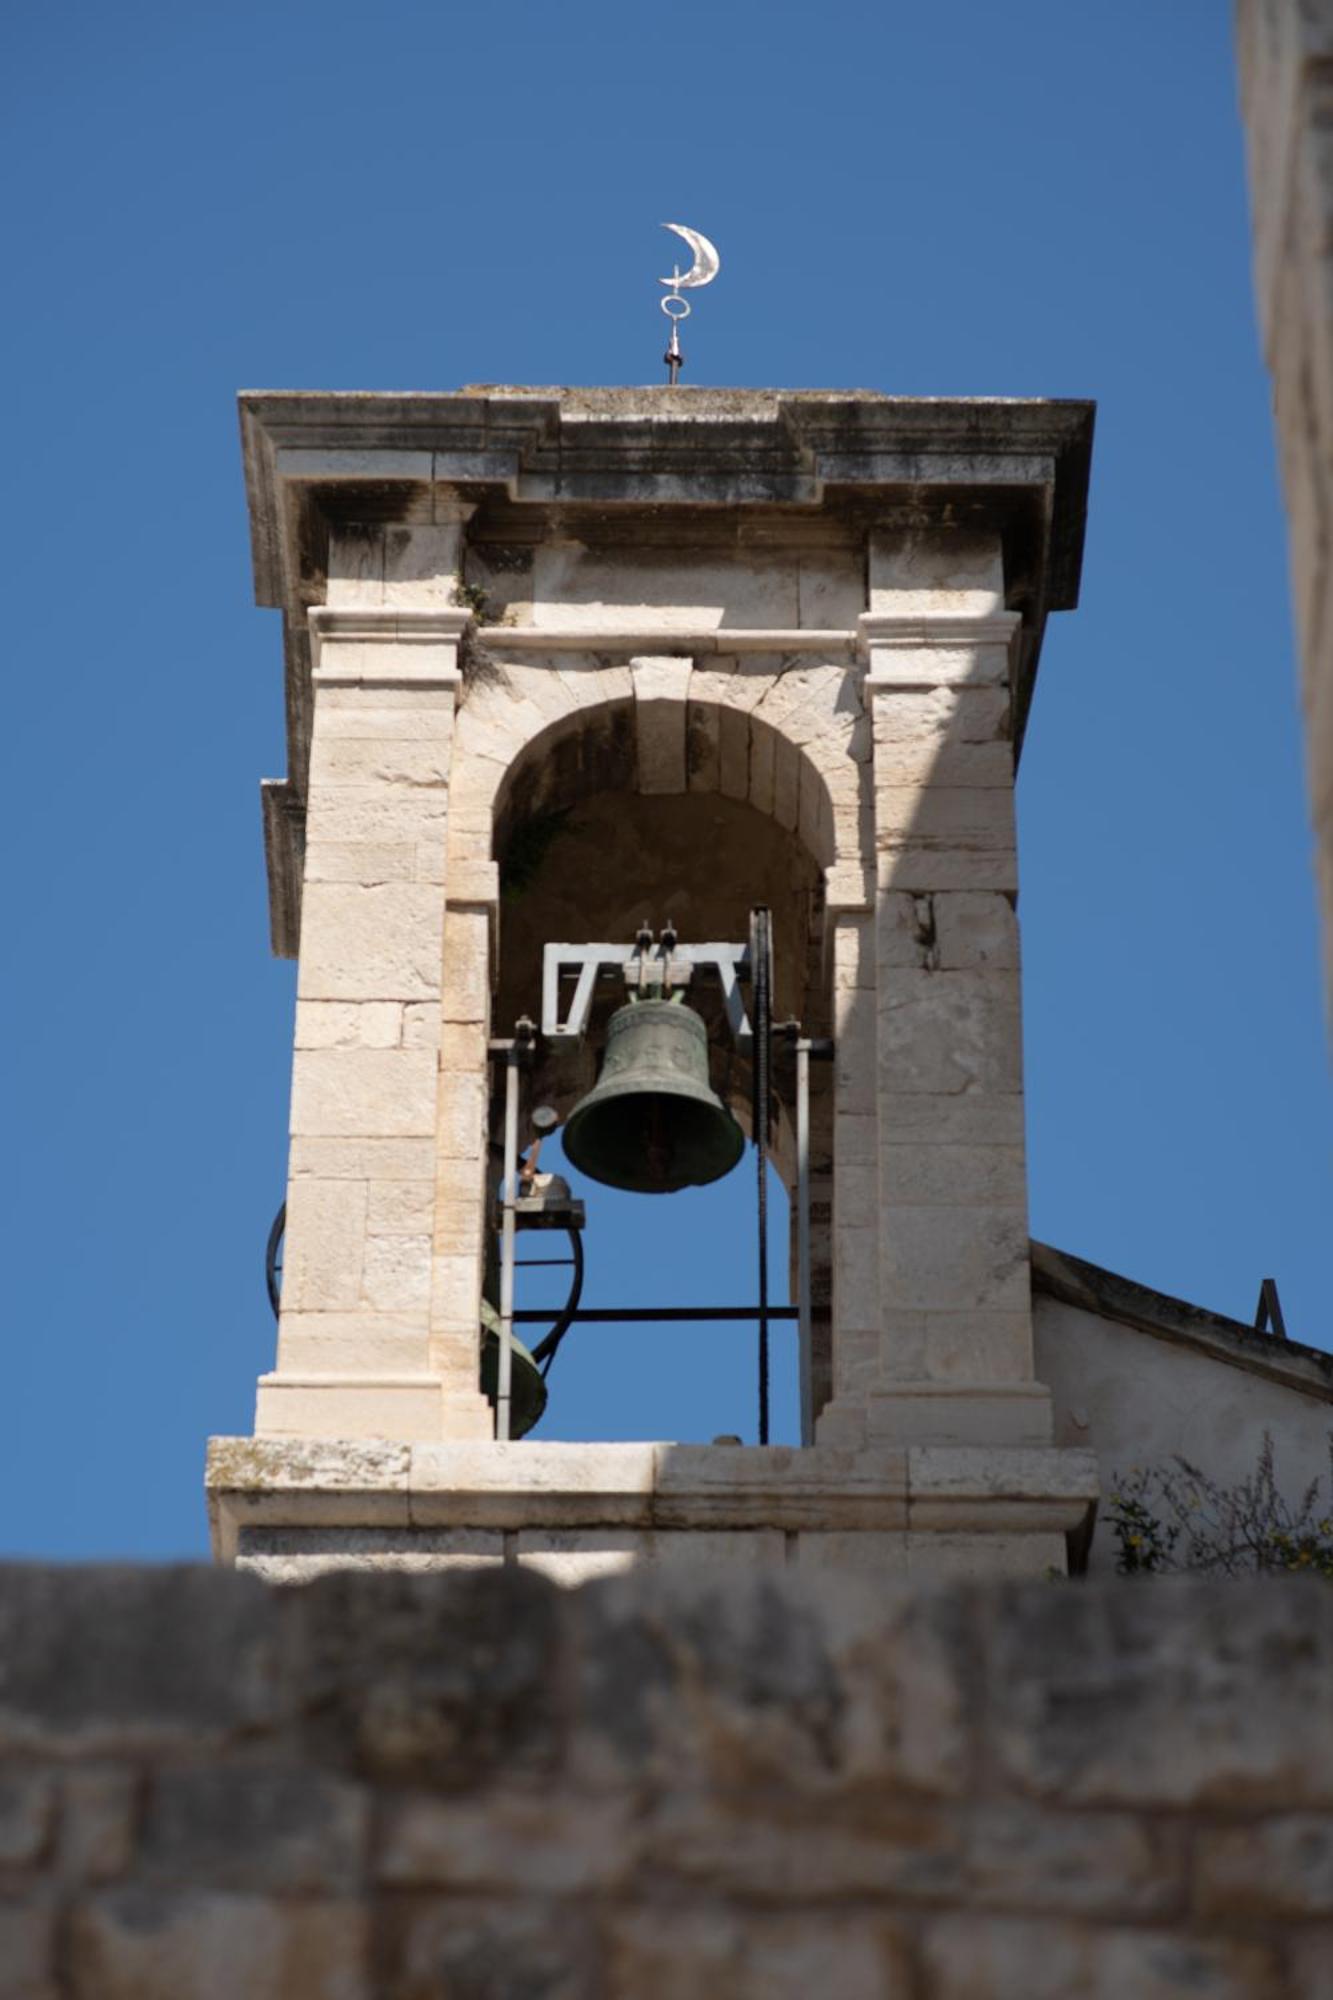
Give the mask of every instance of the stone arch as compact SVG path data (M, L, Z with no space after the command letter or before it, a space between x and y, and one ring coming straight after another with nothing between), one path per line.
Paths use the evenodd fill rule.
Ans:
M696 660L666 657L609 664L605 657L550 655L538 659L525 652L472 676L457 711L452 755L446 880L451 909L472 905L474 951L489 931L489 962L474 973L515 1012L533 1004L505 991L504 969L516 924L504 877L512 872L511 836L591 795L633 794L641 804L752 815L767 821L782 837L776 849L805 856L811 873L811 916L802 936L801 999L779 1010L799 1012L808 1033L834 1032L833 952L827 930L833 882L874 879L869 729L858 668L800 656ZM816 1066L812 1109L815 1315L812 1362L817 1410L832 1385L832 1167L836 1089L832 1068ZM738 1065L727 1072L717 1036L712 1043L713 1082L748 1128L748 1074ZM790 1101L779 1094L773 1161L789 1190L795 1186L795 1153ZM542 1092L566 1112L595 1076L594 1035L578 1080L542 1078ZM477 902L485 902L490 924L477 930ZM491 1101L491 1139L498 1137L498 1100ZM494 1032L508 1032L508 1019L496 1014Z

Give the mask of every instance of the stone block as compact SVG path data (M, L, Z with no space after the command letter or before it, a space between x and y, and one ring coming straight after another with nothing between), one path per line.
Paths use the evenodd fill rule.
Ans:
M330 735L316 726L311 747L309 782L312 798L342 787L448 787L452 757L451 731L406 734L397 732L385 737Z
M649 1558L649 1536L632 1529L571 1528L567 1529L519 1530L516 1540L516 1561L520 1568L536 1571L564 1588L577 1587L595 1578L613 1575L646 1563Z
M966 1878L968 1899L1005 1913L1050 1911L1083 1917L1161 1918L1183 1907L1185 1896L1185 1843L1173 1822L1112 1812L1088 1813L1043 1810L1019 1800L978 1800L968 1820Z
M606 1919L607 1993L628 2000L700 2000L700 1995L726 1995L728 2000L810 2000L814 1995L837 1996L837 2000L908 2000L915 1993L906 1943L888 1919L854 1912L789 1915L705 1907L691 1911L688 1921L672 1925L654 1907L617 1910Z
M112 1764L100 1766L92 1764L64 1775L61 1782L60 1831L57 1864L60 1879L75 1885L108 1882L126 1873L134 1856L142 1781L137 1771Z
M833 1318L838 1331L875 1328L879 1323L880 1297L878 1250L878 1233L875 1227L844 1227L836 1216L833 1234Z
M688 788L691 792L714 793L720 788L720 711L715 705L692 701L688 705L686 729L686 767Z
M723 707L719 720L719 789L724 796L743 801L749 798L750 782L750 728L748 715L731 707Z
M408 605L451 605L454 601L461 558L462 529L457 520L440 523L391 524L384 530L384 594L386 603Z
M309 882L344 882L369 886L392 881L411 880L416 876L418 845L414 842L321 841L306 847L304 859L304 881Z
M394 2000L512 2000L585 2000L602 1992L594 1913L569 1899L547 1898L528 1900L509 1895L395 1898L385 1912L381 1958L389 1984L382 1990Z
M963 1092L946 1095L889 1089L881 1093L879 1104L886 1144L920 1147L938 1146L1023 1148L1025 1133L1024 1102L1020 1092Z
M395 882L366 887L352 883L307 883L303 897L298 997L303 1000L433 1000L440 992L444 913L439 893L433 883Z
M0 1898L0 1979L5 2000L66 2000L68 1989L58 1975L56 1953L56 1903L49 1895L29 1893L21 1899Z
M868 986L877 982L887 989L895 973L901 969L922 970L934 969L938 962L932 897L925 895L889 892L879 897L873 926L867 927Z
M773 815L777 739L771 727L760 719L752 717L750 729L749 784L749 803L758 811L768 816Z
M188 1882L192 1889L341 1897L353 1895L364 1879L370 1830L370 1799L363 1789L335 1775L287 1766L248 1765L219 1768L168 1770L156 1774L149 1785L142 1837L143 1873L167 1882Z
M520 1443L447 1444L417 1447L412 1460L412 1518L425 1524L474 1519L511 1528L539 1523L549 1525L648 1526L651 1520L658 1447L652 1444L578 1444L532 1439Z
M1278 2000L1283 1991L1276 1952L1268 1945L1237 1940L1202 1938L1184 1931L1096 1927L1067 1920L1036 1920L958 1913L933 1919L926 1927L921 1945L926 1990L933 2000L977 2000L980 1995L1021 1995L1023 2000L1120 2000L1179 2000L1182 1994L1205 1996L1205 2000Z
M359 1002L298 1000L294 1043L297 1048L356 1047L394 1048L402 1040L403 1008L398 1002L380 1001Z
M1333 1917L1333 1817L1326 1813L1283 1814L1238 1825L1201 1828L1195 1836L1194 1859L1196 1904L1203 1915L1227 1924L1237 1921L1286 1923L1312 1917Z
M1015 1385L1032 1381L1034 1373L1031 1310L1025 1306L1007 1311L979 1310L963 1312L927 1311L921 1313L920 1376L934 1382L972 1385L987 1382Z
M956 747L1009 741L1010 698L1008 688L995 684L979 687L956 684L873 690L870 695L875 752L920 749L939 756Z
M987 1583L1001 1579L1051 1580L1066 1575L1067 1552L1063 1532L1028 1532L1009 1534L996 1532L966 1533L914 1531L908 1535L908 1570L913 1577L938 1581Z
M382 604L384 600L384 573L385 563L384 530L378 527L347 524L331 532L329 539L327 581L327 603L332 606L351 607Z
M238 2000L371 2000L368 1914L359 1904L308 1899L274 1900L258 1895L213 1894L188 1886L151 1888L137 1884L96 1894L74 1910L68 1939L69 2000Z
M630 664L635 703L639 789L645 794L671 794L686 791L686 725L692 660L668 657L634 658Z
M1031 1301L1026 1207L1012 1206L918 1207L882 1211L879 1256L885 1305L893 1309L959 1313L976 1309L1025 1313Z
M457 1893L485 1892L511 1896L519 1883L525 1897L607 1896L633 1888L641 1839L631 1795L594 1797L540 1796L503 1790L483 1799L438 1798L415 1793L393 1802L385 1816L376 1862L376 1878L396 1889L437 1887Z
M957 891L938 894L931 899L938 965L943 969L980 967L1016 971L1019 965L1019 941L1017 915L1010 898L1000 893Z
M370 1185L367 1196L366 1227L369 1234L376 1236L411 1236L429 1233L433 1224L435 1200L435 1186L431 1180L414 1181L396 1180Z
M409 1137L433 1135L435 1127L436 1069L434 1054L428 1050L298 1050L294 1063L291 1126L293 1137Z
M352 1770L378 1784L421 1786L435 1792L462 1793L503 1782L524 1789L552 1780L565 1767L571 1632L564 1598L540 1577L510 1565L499 1569L440 1578L391 1572L372 1577L344 1571L321 1578L287 1601L309 1752L326 1768Z
M325 788L311 795L308 808L307 837L310 848L351 844L381 847L411 846L443 837L453 789L381 782Z
M798 617L801 627L821 630L852 630L865 607L865 578L859 554L831 552L827 555L813 553L801 555L798 573Z
M1014 797L1011 785L952 787L936 782L926 785L886 785L877 780L875 791L876 842L879 848L889 850L908 845L940 851L1008 851L1015 843Z
M917 972L901 970L879 995L878 1045L881 1087L896 1095L917 1092L945 1097L962 1093L1017 1094L1023 1089L1020 1005L1016 977L1010 972Z
M442 1022L486 1024L489 1015L491 927L489 916L484 910L473 908L449 908L445 913L443 939Z
M409 693L406 705L387 705L388 690L364 690L345 705L334 706L329 702L330 690L321 689L318 699L315 732L325 743L361 741L385 743L397 740L414 743L447 744L453 733L454 691L424 689L417 695Z
M1004 608L1003 552L998 535L973 535L954 531L930 533L913 529L901 531L881 529L870 536L868 579L871 612L928 618L932 615L985 617Z
M1017 1206L1026 1200L1025 1154L1021 1146L904 1143L885 1145L880 1151L879 1198L884 1207L928 1206L932 1207Z
M864 1577L904 1576L908 1567L908 1537L905 1530L803 1530L795 1536L793 1557L797 1567L823 1573L834 1570L850 1570Z
M435 1000L405 1003L402 1008L401 1037L402 1046L409 1048L439 1048L441 1040L440 1004Z
M288 1314L354 1309L360 1302L367 1213L367 1184L347 1179L329 1180L302 1178L291 1182L288 1192L283 1264L283 1307Z
M280 1326L276 1367L279 1377L305 1378L327 1376L376 1378L419 1374L427 1368L427 1334L425 1309L415 1314L364 1309L358 1311L309 1313L284 1310Z
M368 1236L365 1243L362 1277L362 1303L375 1312L400 1312L425 1311L430 1305L432 1276L432 1241L430 1232L416 1234L398 1233Z
M302 1528L241 1528L238 1538L237 1567L274 1584L306 1584L318 1577L348 1569L443 1574L497 1567L504 1562L503 1535L497 1531L466 1529L432 1530L350 1526Z
M294 1137L289 1153L289 1176L291 1180L308 1177L323 1180L348 1179L378 1182L401 1179L416 1180L428 1179L434 1171L434 1144L432 1138L320 1137Z
M897 1446L1049 1447L1052 1437L1053 1421L1050 1392L1040 1383L985 1382L970 1384L894 1379L889 1383L886 1370L884 1379L864 1399L864 1436L872 1443ZM1078 1526L1084 1510L1070 1510L1067 1520L1061 1508L1060 1529Z
M901 737L893 717L876 704L874 769L877 788L921 791L927 788L957 789L1012 789L1015 778L1013 748L1007 739L979 742L952 742L945 731L935 738L920 733Z
M440 1077L437 1137L439 1163L455 1162L481 1163L486 1155L488 1095L486 1073L447 1071Z
M35 1863L47 1848L52 1834L56 1808L56 1788L54 1779L48 1772L19 1768L0 1769L0 1867L23 1867Z
M1292 1812L1333 1804L1333 1618L1321 1586L1271 1585L1253 1600L1263 1616L1239 1616L1236 1585L1174 1578L1163 1590L1114 1589L1090 1598L1079 1592L1018 1595L999 1604L988 1640L996 1771L1004 1783L1031 1796L1082 1805ZM1256 1697L1270 1683L1283 1687L1280 1702Z
M929 623L923 622L914 634L898 634L891 644L872 637L868 647L869 663L867 686L876 701L896 698L901 691L948 687L971 688L1007 688L1009 677L1009 651L1007 643L979 636L973 644L951 636L933 636Z
M877 879L880 892L895 891L920 894L959 890L990 891L1016 896L1019 887L1015 853L1009 848L952 847L915 841L883 850L878 855Z
M360 1370L343 1373L274 1374L259 1378L257 1393L255 1428L256 1440L280 1439L370 1441L396 1440L408 1442L441 1436L445 1419L440 1381L432 1375L397 1372L387 1379Z
M6 1666L0 1690L0 1748L30 1754L51 1753L78 1763L105 1755L120 1759L183 1749L204 1755L226 1742L276 1726L282 1712L277 1677L278 1639L258 1586L200 1568L50 1568L13 1564L0 1567L0 1654Z

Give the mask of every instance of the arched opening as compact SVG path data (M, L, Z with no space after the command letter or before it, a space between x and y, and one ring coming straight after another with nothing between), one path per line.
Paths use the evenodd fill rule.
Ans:
M794 828L712 787L645 795L639 788L633 708L585 710L576 729L556 729L533 743L508 771L494 814L494 854L500 870L499 966L493 1016L495 1033L508 1034L517 1016L539 1012L543 951L549 942L632 941L640 926L672 923L683 942L743 942L756 904L772 912L775 968L774 1020L799 1019L806 1034L827 1035L829 1007L823 951L823 867ZM550 1380L551 1399L539 1435L570 1438L665 1437L687 1442L756 1435L756 1331L753 1321L681 1326L579 1326L566 1338ZM587 1180L575 1188L587 1204L585 1306L754 1304L758 1291L755 1153L751 1150L726 1180L670 1195L630 1195ZM770 1300L794 1300L794 1069L779 1056L771 1077L768 1186ZM540 1043L524 1079L525 1108L549 1104L563 1122L597 1079L609 1016L624 999L623 982L610 979L597 992L586 1034L579 1044ZM718 984L701 975L687 996L708 1029L708 1083L751 1136L752 1060L735 1044ZM820 1195L815 1214L813 1375L822 1387L829 1374L827 1242L830 1098L827 1073L814 1077L811 1158ZM771 1327L771 1440L800 1441L796 1328L789 1320ZM567 1280L559 1267L538 1261L554 1251L534 1236L520 1248L520 1306L558 1304ZM497 1089L491 1111L492 1176L497 1179L503 1110ZM574 1179L557 1139L545 1144L541 1161Z

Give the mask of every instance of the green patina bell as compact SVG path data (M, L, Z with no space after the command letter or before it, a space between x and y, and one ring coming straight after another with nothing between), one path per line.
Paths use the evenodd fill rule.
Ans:
M530 1351L517 1337L511 1335L512 1356L510 1394L510 1436L515 1439L523 1437L536 1425L546 1408L548 1393L545 1381ZM500 1316L490 1301L483 1298L481 1305L482 1335L480 1371L480 1387L493 1409L498 1395Z
M707 1028L698 1014L679 1002L651 1000L629 1003L610 1017L605 1058L597 1085L572 1111L562 1136L566 1157L581 1171L600 1183L635 1192L669 1192L718 1180L736 1165L744 1150L744 1136L734 1117L709 1086Z

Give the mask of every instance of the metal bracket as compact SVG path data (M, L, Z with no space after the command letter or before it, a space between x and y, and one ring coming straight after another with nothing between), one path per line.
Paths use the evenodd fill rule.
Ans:
M555 1042L577 1040L585 1030L598 977L621 973L628 989L658 988L664 995L688 985L695 971L712 968L719 977L730 1028L739 1047L749 1049L753 1034L739 985L749 972L749 946L731 943L680 944L668 929L659 943L643 932L634 944L600 943L577 944L547 943L543 955L542 1034ZM561 1018L561 981L574 975L576 982L566 1013Z

